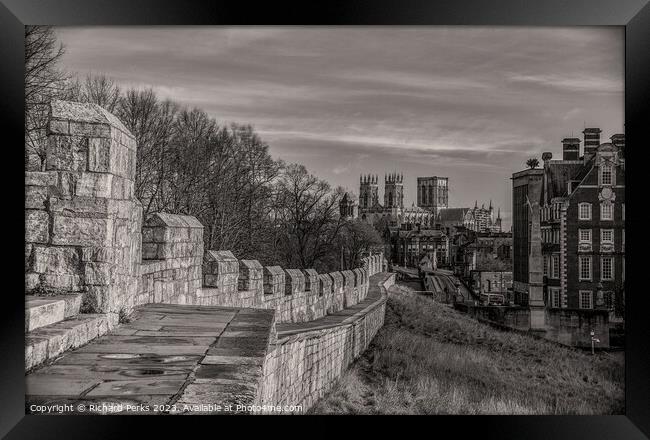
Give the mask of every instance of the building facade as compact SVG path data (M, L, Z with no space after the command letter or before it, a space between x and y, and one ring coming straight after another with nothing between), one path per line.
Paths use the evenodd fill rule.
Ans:
M514 253L513 282L516 300L520 304L528 304L531 272L529 253L531 247L537 245L535 237L531 236L531 198L536 197L539 207L539 241L542 251L543 301L547 309L598 309L610 311L610 318L615 319L620 313L624 299L625 261L625 140L623 134L615 134L608 143L600 143L600 129L588 128L584 130L584 155L579 155L580 138L567 138L562 141L563 154L561 160L553 160L550 151L542 154L543 168L523 171L513 175L513 249Z

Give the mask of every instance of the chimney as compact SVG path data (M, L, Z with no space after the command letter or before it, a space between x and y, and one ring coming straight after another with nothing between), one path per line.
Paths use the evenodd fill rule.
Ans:
M580 138L566 138L562 140L563 150L563 160L567 161L570 160L579 160L580 142Z
M601 129L597 128L585 128L583 132L584 138L584 161L586 162L595 156L596 150L600 144L600 137Z
M610 137L610 138L612 145L620 151L620 156L624 158L625 156L625 135L623 134L615 134Z

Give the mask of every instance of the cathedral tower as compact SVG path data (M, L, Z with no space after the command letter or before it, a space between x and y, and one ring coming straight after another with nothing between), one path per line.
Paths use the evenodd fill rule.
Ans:
M403 208L403 175L396 173L392 173L392 174L385 176L384 206L385 209L399 208Z
M378 175L360 175L359 207L360 210L367 210L372 208L378 205Z

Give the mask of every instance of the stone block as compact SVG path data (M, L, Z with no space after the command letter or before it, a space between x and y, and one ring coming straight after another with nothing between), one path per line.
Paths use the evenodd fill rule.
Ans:
M263 266L256 260L239 260L239 272L238 289L241 290L263 291Z
M88 146L88 171L97 172L102 172L107 173L111 171L110 165L111 153L111 139L103 138L90 138Z
M344 288L351 288L355 286L355 282L354 281L355 277L353 272L350 270L345 270L340 273L343 275L343 284Z
M108 262L89 262L84 264L84 279L86 284L91 285L110 285L113 278L113 274L116 268L115 264Z
M48 137L46 153L46 171L54 170L82 172L87 170L88 162L88 139L83 137L74 136L52 135Z
M112 180L114 176L111 174L84 172L80 174L75 187L75 195L83 197L93 197L110 198L112 194Z
M314 269L304 269L303 272L305 279L305 291L312 291L317 292L319 289L318 276L318 272Z
M48 194L48 186L25 186L25 209L35 209L44 210L46 207L46 202Z
M80 275L80 255L74 247L34 246L30 265L29 269L34 272L39 273L73 274Z
M358 268L354 268L353 272L355 276L355 286L358 287L362 285L363 285L364 281L362 269Z
M219 251L209 250L205 252L203 259L203 273L218 276L229 274L236 274L238 278L239 270L239 262L230 251Z
M36 273L26 273L25 276L25 290L29 292L37 288L40 284L40 274Z
M79 196L72 199L64 199L56 197L51 197L49 203L49 207L52 212L67 217L103 218L104 219L108 218L109 206L109 200L104 198L86 197Z
M332 288L333 292L337 293L341 291L342 291L343 285L343 275L339 272L332 272L328 274L331 276L332 280Z
M329 274L320 274L319 277L319 295L321 296L330 294L332 291L332 279Z
M56 186L58 177L56 172L40 171L25 172L25 186Z
M48 134L54 134L69 135L70 131L69 130L69 121L65 120L51 119L48 125Z
M285 286L285 274L283 269L279 266L266 266L263 271L264 287L264 293L271 295L280 295L284 292Z
M305 288L305 279L303 274L300 269L285 269L285 294L290 295L295 294L299 292L304 292Z
M53 216L52 235L51 239L53 245L86 246L110 246L113 235L113 221L103 218L70 217L56 214Z
M67 292L80 291L82 287L81 277L79 275L67 273L45 273L40 276L41 285L47 289L50 289L56 291Z
M49 228L50 217L47 211L26 209L25 212L25 242L30 243L47 243L50 237Z
M69 124L69 129L70 135L83 136L87 137L102 138L111 138L111 128L108 124L102 123L96 123L86 122L71 120Z

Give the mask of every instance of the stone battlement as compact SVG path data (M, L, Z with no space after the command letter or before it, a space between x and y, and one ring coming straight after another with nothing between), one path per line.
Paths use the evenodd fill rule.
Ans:
M117 118L97 105L53 100L49 118L45 171L27 171L25 177L25 265L27 294L81 294L83 312L109 314L114 324L119 314L129 314L135 306L151 303L202 305L275 309L277 322L307 322L358 303L367 296L369 276L381 272L386 263L381 254L364 258L360 268L320 275L313 269L282 268L278 266L263 267L257 260L239 260L228 250L203 250L203 225L195 217L157 212L143 219L141 204L134 196L137 145L133 136Z

